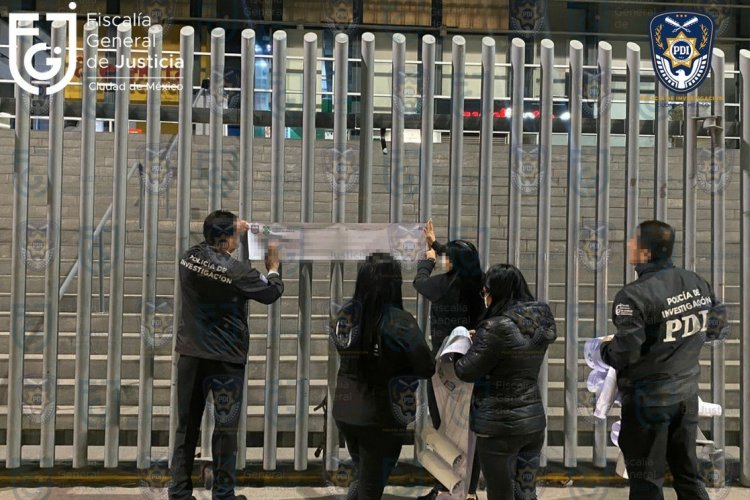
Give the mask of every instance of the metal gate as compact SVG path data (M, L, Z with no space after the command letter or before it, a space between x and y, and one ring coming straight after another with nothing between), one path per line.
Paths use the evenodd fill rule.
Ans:
M312 222L315 160L317 96L333 96L332 222L344 222L346 210L345 168L339 168L353 129L359 134L358 222L371 222L374 123L390 130L390 222L403 219L405 128L419 128L418 219L432 218L434 127L447 122L435 113L437 69L451 71L448 236L476 238L485 269L497 260L490 241L500 233L507 235L506 261L522 266L522 229L523 199L532 191L518 188L517 180L528 161L524 137L535 143L533 159L539 182L533 186L537 296L548 301L550 282L550 233L555 212L551 192L554 136L566 137L567 170L565 210L564 309L564 466L575 467L578 462L580 328L579 257L576 250L581 240L581 178L584 161L583 124L595 118L595 220L611 221L610 189L625 188L622 228L627 238L641 219L682 220L682 266L696 269L696 173L698 137L710 135L710 182L711 244L710 280L719 299L725 296L726 271L739 270L741 320L732 337L741 339L739 390L741 480L750 486L750 414L748 324L744 316L750 308L750 122L750 51L740 51L739 71L725 71L725 53L714 48L711 84L710 118L699 114L697 91L683 99L683 119L671 121L666 109L680 103L656 82L654 92L644 93L643 80L653 81L653 70L644 66L638 44L627 43L626 67L613 67L612 45L600 41L596 66L584 66L584 46L576 40L557 48L551 40L541 40L538 64L525 63L525 42L517 38L510 43L510 62L496 62L495 40L483 38L480 63L467 63L464 37L453 36L450 62L436 61L434 36L423 36L420 61L406 61L406 37L396 33L392 38L390 117L374 116L375 82L375 35L366 32L356 44L362 52L351 58L348 35L336 34L333 55L333 91L317 91L318 66L331 60L320 56L316 34L304 35L301 117L293 117L301 128L301 222ZM270 223L284 221L285 131L287 127L287 63L287 34L274 32L272 56L255 56L255 33L247 28L242 35L239 119L240 137L239 217L252 220L254 95L270 91L271 181ZM176 255L182 255L189 245L191 172L193 131L195 57L210 56L208 209L221 208L223 136L229 112L224 105L225 59L225 35L221 27L211 31L211 53L194 52L194 28L184 27L180 31L181 86L178 109ZM82 131L80 228L77 270L78 275L73 467L85 467L88 459L88 400L93 250L99 228L95 228L93 203L97 107L94 69L83 67L80 118ZM31 94L16 85L12 270L7 420L7 468L21 466L25 317L27 232L19 225L28 215ZM114 157L106 403L105 468L118 466L119 436L126 186L128 175L129 92L116 92L114 107ZM43 405L56 405L58 363L57 344L60 283L59 249L53 244L61 225L64 100L59 92L50 96L47 211L50 263L45 275ZM146 107L147 151L143 208L143 263L141 328L153 324L155 298L159 191L148 167L158 164L162 109L160 91L150 89ZM309 402L312 263L299 266L299 318L294 455L297 470L307 468ZM275 304L268 311L263 458L263 469L276 469L281 308ZM144 337L140 350L137 467L149 467L155 352ZM470 233L462 214L463 154L468 128L479 131L478 214ZM600 336L607 333L608 287L635 279L632 265L618 270L604 264L595 270L593 330ZM724 187L717 178L725 169L727 145L740 143L741 207L727 207ZM627 115L616 135L626 137L625 186L611 186L613 107L624 103ZM717 345L711 353L711 400L725 406L725 346ZM481 71L480 111L465 115L466 69L473 65ZM40 468L55 465L55 418L42 421ZM508 180L506 216L493 224L493 178ZM668 178L669 142L682 139L683 178L676 182ZM598 467L606 466L606 422L595 423L592 461ZM335 470L339 444L329 406L325 466ZM740 253L726 259L726 221L741 223ZM334 304L343 299L344 264L336 261L331 268L330 297ZM256 58L266 58L272 69L270 89L255 89ZM510 139L508 164L493 164L493 147L499 134ZM419 67L419 95L405 95L406 65ZM149 28L150 57L163 57L161 26ZM727 108L734 108L742 132L728 138L720 124L727 124ZM643 97L654 104L653 126L647 135L640 117ZM333 397L337 357L329 346L327 372L329 402ZM712 434L718 448L724 449L725 416L713 417ZM610 245L610 230L606 222L597 234L596 260ZM52 46L65 49L65 24L52 23ZM643 135L655 137L655 158L645 158L640 150ZM652 189L654 206L646 212L639 210L639 193ZM623 78L625 100L614 99L613 76ZM639 179L639 164L653 162L653 180ZM419 299L416 313L423 328L427 326L427 305ZM508 96L497 91L497 72L506 72ZM725 103L726 87L739 89L738 103ZM565 96L554 95L555 77L565 79ZM244 386L240 435L245 436L247 420ZM17 50L20 57L28 51L32 40L22 36ZM246 439L240 439L238 466L245 467ZM419 100L421 112L406 112L406 99ZM546 406L548 374L546 365L540 377ZM349 71L359 73L358 89L349 89ZM171 406L176 406L174 359L172 363ZM122 23L116 36L127 39L132 28ZM175 319L180 306L180 289L174 284ZM583 90L593 80L599 93L585 96ZM96 56L97 47L84 46L84 59ZM129 46L117 48L117 58L131 56ZM149 68L148 80L161 78L161 70ZM352 97L360 104L356 114L347 110ZM174 438L175 412L170 417L170 446ZM88 22L84 33L97 34L97 24ZM507 109L494 109L498 99L511 102ZM527 102L539 107L529 122ZM116 77L127 79L129 68L119 68ZM565 64L555 64L555 52L565 55ZM555 113L556 102L568 105L562 114ZM614 281L607 270L621 274Z

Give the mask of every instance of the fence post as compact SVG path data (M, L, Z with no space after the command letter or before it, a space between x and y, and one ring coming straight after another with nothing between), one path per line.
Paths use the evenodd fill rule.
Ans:
M511 119L509 181L508 222L507 231L507 259L509 263L518 266L520 258L521 198L520 189L513 189L513 176L521 173L523 150L523 118L524 108L525 42L519 38L514 38L511 43L511 76L512 84L511 107Z
M175 351L176 343L176 332L178 331L182 306L180 279L180 260L189 247L190 235L190 204L191 194L190 190L192 161L192 124L194 49L194 28L190 26L180 28L180 56L183 66L180 72L180 83L182 87L179 97L179 123L178 134L176 236L176 242L174 291L172 355L170 393L170 408L177 408L178 403L177 392L177 364L180 355ZM171 465L177 422L177 412L171 411L169 417L169 459Z
M667 223L668 205L668 183L669 179L668 175L669 125L669 94L665 86L656 79L655 83L656 91L655 109L656 115L656 146L654 194L654 211L656 219Z
M21 463L24 355L26 315L26 263L23 256L27 247L27 229L30 156L30 117L31 95L16 82L15 89L15 129L13 177L13 242L11 252L11 265L12 273L9 335L10 339L9 352L6 449L6 468L18 468ZM28 35L20 35L17 42L16 57L19 62L31 48L32 37ZM23 64L18 64L21 78L28 79L28 74ZM19 28L32 29L31 21L20 21Z
M548 39L543 39L541 43L541 106L540 139L538 166L538 215L537 238L536 292L538 301L548 302L549 298L549 251L550 241L551 169L553 101L554 43ZM545 352L545 358L538 377L542 403L546 412L548 405L548 360L549 354ZM540 466L547 466L547 432L545 432L544 445L540 459Z
M105 451L104 466L108 468L118 467L119 457L119 446L122 344L123 330L124 266L125 243L126 231L128 135L129 92L116 92L115 101L114 134L113 197L111 248L111 259L109 307L107 383L105 430ZM118 37L117 60L129 60L131 51L127 40L131 39L131 24L123 23L117 27ZM130 69L124 65L116 69L118 81L122 81L130 77Z
M58 340L59 328L60 245L62 214L62 184L64 116L63 112L64 96L63 91L50 95L49 126L47 217L47 248L51 255L45 274L44 350L43 355L43 390L42 399L43 407L56 409L57 405ZM43 419L41 423L41 438L40 467L44 468L53 467L55 456L55 437L56 411L52 411L49 418ZM60 54L64 54L66 50L67 23L63 21L52 21L51 46L60 49ZM55 77L55 83L63 77L62 72Z
M743 486L750 486L750 160L750 50L742 49L739 54L739 63L741 79L740 105L741 141L740 161L741 171L741 202L742 206L741 217L741 278L740 289L741 293L740 302L740 343L741 347L740 360L740 427L741 431L740 454L740 480Z
M639 145L640 123L640 48L635 42L628 42L626 58L627 77L626 132L626 210L624 255L627 255L627 239L634 235L638 223L639 177ZM625 266L624 283L628 283L636 279L635 266L626 262Z
M96 147L95 139L96 125L96 90L89 87L95 80L96 70L85 62L96 59L98 44L98 24L89 20L84 27L84 34L81 111L81 164L80 195L78 254L79 258L77 290L77 309L75 387L73 450L73 468L79 468L87 465L88 448L89 384L91 321L91 302L93 256L94 190ZM93 40L95 44L88 43Z
M343 223L345 219L345 207L346 183L345 170L342 166L347 145L346 117L347 113L348 55L348 35L339 32L335 37L334 58L334 141L333 146L334 150L333 165L335 182L333 188L333 203L332 218L334 223ZM327 394L327 412L325 434L325 471L334 471L338 469L339 446L339 432L333 417L333 411L338 363L338 354L333 343L328 342L327 376L328 381ZM343 302L343 261L336 261L331 263L330 312L332 316L338 313L337 309Z
M564 467L577 467L578 428L578 337L579 265L578 256L575 250L578 246L580 238L580 195L582 112L582 84L583 44L574 39L570 44L569 55L570 63L570 121L568 169L567 232L566 264L565 367L564 387L565 393L564 422Z
M225 32L223 28L216 27L211 32L211 57L210 94L209 133L209 211L221 210L222 204L223 141L223 122L225 50Z
M402 218L403 194L404 148L404 115L405 53L406 38L403 34L397 33L392 36L392 85L391 114L392 118L391 137L391 167L390 190L390 222L401 222Z
M612 48L609 43L601 41L598 48L598 64L600 76L598 109L597 199L595 225L597 233L601 230L601 237L597 234L597 245L595 273L595 336L606 336L609 318L607 306L608 302L608 264L606 254L609 243L610 171L610 144L612 95L611 91L612 69ZM607 420L596 418L594 428L594 451L593 458L594 466L604 468L607 464Z
M159 175L160 164L161 102L161 91L150 87L147 91L146 142L146 174L141 178L145 185L145 210L143 248L143 261L144 265L142 283L140 363L137 450L137 465L139 469L148 468L151 463L151 440L155 344L156 282L157 263ZM162 28L160 24L149 27L148 34L150 43L148 56L153 60L160 60L162 55ZM149 65L148 72L149 82L161 80L161 68L157 65Z
M494 90L495 68L495 40L490 37L483 37L482 42L482 75L481 98L480 163L479 188L479 206L478 223L477 246L483 270L488 270L491 261L490 254L491 229L492 175L493 135L494 121Z
M362 74L361 79L360 113L361 119L360 127L359 166L359 192L358 223L371 223L371 204L372 178L373 124L374 106L373 108L374 81L375 37L372 33L367 32L361 36L361 53L362 59L361 70Z
M465 77L465 49L466 43L464 37L458 35L453 37L452 44L451 107L450 154L450 174L448 220L448 231L449 241L461 238L462 188L463 144L464 120L463 114L465 91L464 87Z
M712 224L711 279L714 292L719 302L725 299L725 256L726 186L721 184L720 176L725 173L725 136L724 127L717 130L715 140L712 140L712 176L710 180L712 209ZM717 123L723 127L725 122L725 56L722 50L714 47L712 63L713 101L713 115L718 116ZM714 342L712 353L711 375L712 381L712 402L725 408L725 342ZM721 451L717 466L719 474L714 487L723 487L725 483L725 412L712 418L712 433L716 448Z
M271 137L272 142L271 159L271 222L283 222L283 194L285 163L285 121L286 99L287 35L285 31L277 31L273 33L272 65L272 114ZM263 464L264 470L276 470L278 417L281 310L281 300L278 300L268 308L268 329L266 355L266 379L264 409L264 431Z
M310 350L312 327L312 275L313 269L312 262L299 262L299 332L297 355L297 376L295 430L295 470L299 471L307 469L309 406ZM314 219L315 127L317 67L317 34L307 32L304 37L303 92L302 182L301 204L301 219L303 223L312 223Z

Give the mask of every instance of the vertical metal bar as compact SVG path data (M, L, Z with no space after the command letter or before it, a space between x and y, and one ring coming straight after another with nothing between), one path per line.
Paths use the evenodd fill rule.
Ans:
M21 463L21 449L23 394L23 380L26 302L26 264L24 259L27 243L28 192L29 188L30 111L31 95L19 85L15 84L15 134L13 166L13 243L11 251L11 299L9 332L10 342L9 348L6 453L6 468L18 468ZM21 61L32 45L32 37L24 34L18 37L16 52L17 61ZM20 75L25 81L29 78L24 64L18 64ZM28 29L33 25L29 21L20 21L18 27Z
M612 47L608 42L600 41L598 48L598 65L600 78L598 107L599 113L598 128L597 181L596 230L602 233L598 235L597 258L598 265L595 274L595 336L606 336L609 317L607 313L608 293L608 269L606 256L602 255L609 246L609 238L610 176L610 145L612 94L611 90L612 70ZM593 464L597 467L604 468L607 464L607 420L595 419Z
M667 222L668 206L668 160L669 138L668 128L669 124L669 108L668 104L669 94L665 86L660 83L657 78L655 82L656 92L656 120L657 124L656 133L656 151L654 192L655 218L660 221Z
M143 249L143 272L142 285L140 362L137 449L137 469L149 468L151 461L151 441L155 345L153 340L156 298L157 246L160 147L160 126L161 91L150 87L147 91L146 142L146 175L141 178L146 186ZM154 25L149 28L149 56L153 62L160 60L162 55L162 25ZM161 68L157 65L149 65L148 72L149 82L159 82L161 77Z
M98 293L99 303L99 312L105 312L104 297L103 288L104 290L104 273L103 268L104 256L104 252L103 233L100 231L98 235L98 271L99 289Z
M192 111L193 101L192 88L194 64L194 28L190 26L180 28L180 56L183 66L180 72L180 80L183 90L179 96L179 110L177 174L176 244L174 286L173 330L176 334L179 327L182 305L181 287L179 273L181 256L189 249L190 223L190 191L192 156ZM175 352L176 340L176 335L173 335L170 394L170 408L177 408L178 404L177 391L177 364L180 355ZM171 411L169 418L169 456L171 460L178 421L176 411Z
M723 301L725 296L725 259L726 187L719 184L719 176L725 172L725 136L724 127L715 132L715 140L712 139L712 211L712 258L711 263L712 285L718 300ZM713 115L718 117L717 123L723 127L725 122L725 56L722 50L714 47L712 63L713 99ZM725 401L725 343L717 342L713 345L711 370L712 386L712 402L726 408ZM723 457L725 446L725 412L712 418L712 435L716 448L722 452L721 458L714 463L719 472L717 482L711 486L723 488L725 481L725 461Z
M312 262L301 262L299 272L299 331L297 357L297 376L295 434L295 470L301 471L307 469L309 406L310 348L312 325L311 321L312 307ZM303 223L312 223L314 219L314 190L315 130L317 69L317 34L307 32L304 37L303 88L303 121L301 219ZM370 135L372 132L372 123L370 123Z
M287 34L283 31L276 31L273 35L272 84L272 117L271 136L272 140L271 163L272 174L271 181L271 222L283 222L283 195L285 160L284 146L285 142L286 77ZM281 318L281 305L279 300L269 306L266 360L266 379L264 409L264 432L263 465L264 470L276 470L278 421L279 353Z
M114 139L113 198L111 245L108 343L105 448L104 466L109 468L117 467L119 458L120 403L121 391L121 369L123 322L124 270L124 259L126 228L126 220L128 137L129 92L116 92L115 98ZM117 27L118 44L117 60L129 60L131 51L127 40L131 40L131 24L123 23ZM129 69L124 65L117 68L118 82L129 78Z
M628 238L634 235L638 223L639 177L638 173L639 167L640 102L640 47L635 42L628 42L626 60L627 77L626 116L626 195L625 246ZM636 279L635 267L626 261L625 267L624 282L628 283Z
M538 165L539 175L537 242L536 288L537 299L546 303L549 299L549 262L551 185L550 181L552 142L553 90L554 54L554 43L548 39L543 39L541 43L541 107L540 138ZM546 413L548 404L548 352L539 373L539 384L542 402ZM540 459L540 466L547 466L547 432L545 432L544 445Z
M741 252L740 315L740 340L741 350L740 365L741 369L740 378L740 429L741 433L740 450L740 480L743 486L750 486L750 317L750 249L750 50L742 49L739 54L739 64L741 79L740 97L741 149L740 153L741 181Z
M75 384L73 468L86 467L88 446L89 370L91 323L91 300L93 257L95 148L96 114L96 90L88 87L94 80L96 73L94 65L84 63L96 59L98 43L98 24L89 20L84 27L83 68L82 78L81 163L79 228L78 254L80 259L77 294L77 311Z
M577 466L578 424L578 395L577 391L578 377L578 306L579 260L575 250L578 246L580 238L580 184L581 168L582 100L583 44L575 39L570 44L569 56L570 62L570 120L568 170L567 231L566 266L566 302L565 371L564 386L565 394L564 429L564 467L573 467Z
M495 49L495 40L490 37L483 37L481 60L482 67L481 102L480 156L479 203L477 245L483 269L487 270L490 263L490 239L492 188L492 164L493 142L494 110Z
M696 187L695 182L696 164L695 160L697 139L697 125L695 119L698 115L697 90L689 93L685 105L684 120L685 124L683 160L683 262L684 269L695 271L695 239L694 235L696 224Z
M252 221L253 160L253 143L254 131L253 122L254 100L255 37L255 32L251 29L244 29L241 34L241 98L240 121L240 174L239 217L243 220ZM240 409L238 430L237 469L244 469L246 465L247 431L247 410L248 366L246 362L243 378L242 401ZM242 258L247 259L249 254L243 238ZM250 313L250 302L248 302L248 316Z
M209 118L209 211L220 210L222 204L222 167L223 145L223 124L224 78L225 30L217 27L211 31L211 65L210 88L210 100L211 104Z
M45 408L56 408L57 382L57 370L60 268L60 228L62 220L62 182L64 117L63 113L64 93L58 92L50 95L49 128L47 212L47 248L52 254L45 273L45 301L43 367L43 388L42 401ZM50 417L41 421L41 438L40 467L45 468L54 466L56 412L52 411ZM53 48L60 48L60 54L65 54L67 24L63 21L53 21L51 31L51 44ZM63 75L59 72L54 82L58 82Z
M344 152L347 147L346 122L347 110L348 56L348 36L340 32L335 38L334 55L334 152ZM334 401L336 378L338 367L338 356L334 346L329 341L328 346L327 377L328 382L327 391L327 413L325 433L325 471L333 471L338 469L339 444L339 433L332 413ZM345 219L345 210L346 180L344 176L345 169L337 163L344 161L343 154L335 154L333 167L336 174L336 182L333 191L333 201L332 218L334 223L343 223ZM331 281L330 288L331 314L337 314L335 308L343 302L343 262L337 261L331 264Z
M464 87L465 75L465 61L466 43L464 37L456 35L452 38L451 114L450 149L450 174L448 218L448 236L450 241L461 237L462 187L463 143L464 121L463 115L465 91Z
M368 32L361 36L361 74L360 121L359 182L358 223L369 223L371 219L372 163L373 141L373 119L374 109L373 105L374 89L375 36Z
M399 223L402 219L403 203L404 139L404 115L405 53L406 38L403 34L397 33L392 36L392 102L391 155L390 204L390 221Z
M507 256L508 262L514 265L519 265L520 257L521 202L521 190L513 188L513 175L520 175L523 152L523 124L524 100L525 50L525 42L519 38L513 38L511 48L511 74L512 84L511 107L511 133L509 183L509 196L507 238Z
M425 35L422 39L422 84L421 99L422 103L421 122L420 167L419 206L419 221L428 221L431 217L432 197L433 146L434 116L435 60L436 38L431 35ZM428 301L419 293L417 299L417 323L430 343L429 324L429 312ZM415 422L415 435L420 436L424 427L428 422L427 412L417 412L420 417ZM420 383L418 398L418 405L427 407L427 388L426 383ZM415 439L414 454L415 461L422 450L422 443L420 439Z

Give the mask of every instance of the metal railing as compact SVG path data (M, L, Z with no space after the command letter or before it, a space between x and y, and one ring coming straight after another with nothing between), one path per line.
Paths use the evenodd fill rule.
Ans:
M536 239L537 293L541 300L549 297L551 195L550 190L553 120L540 119L538 130L524 132L524 75L531 66L523 61L524 41L513 40L510 64L495 63L495 42L487 37L482 42L480 115L478 122L480 151L479 206L476 236L485 268L492 262L490 239L499 229L490 223L492 176L508 175L507 252L509 262L520 263L522 194L513 181L522 168L523 134L539 134L536 162L539 175ZM576 251L580 238L583 105L591 100L597 104L598 122L596 218L609 220L609 185L612 126L612 47L603 41L598 48L598 98L583 99L583 45L573 40L568 46L567 87L570 120L566 123L568 171L566 211L564 403L564 465L575 468L578 463L579 260ZM112 223L105 445L105 467L116 467L119 461L120 361L122 352L126 182L138 166L127 167L129 93L118 92L115 103L113 203L92 234L99 239L100 266L103 252L102 231L110 216ZM347 59L349 38L343 34L336 35L333 60L333 222L345 222L345 169L337 168L336 152L345 151L348 139L347 98L355 94L360 98L360 173L358 222L368 222L371 216L372 170L374 36L363 34L361 59ZM463 39L458 36L453 39L451 85L448 233L451 238L469 236L461 211L464 132L465 61ZM285 32L276 31L273 38L271 104L271 221L282 222L285 156L287 44ZM625 233L630 236L642 214L638 214L640 149L641 57L637 44L627 44L626 122L622 131L627 139ZM307 467L312 265L300 265L299 325L294 458L296 470ZM404 97L405 39L397 34L392 37L391 145L389 219L396 223L403 219L404 157ZM424 37L420 96L427 98L418 117L422 133L421 144L419 218L431 217L436 66L448 64L434 59L434 37ZM302 105L302 221L313 221L314 136L316 112L317 38L309 34L304 41ZM223 103L224 38L222 29L212 31L209 126L210 172L208 194L210 209L221 207L221 164L222 138L228 115ZM739 80L741 87L742 241L741 314L750 310L750 198L748 170L750 159L750 52L741 50ZM242 32L243 57L240 116L241 192L239 210L242 217L251 217L253 123L254 31ZM20 466L25 307L12 308L10 330L7 467ZM265 381L263 467L272 470L277 467L278 401L281 310L278 303L269 309ZM186 91L179 100L177 223L176 240L177 258L186 250L189 235L190 153L194 103ZM695 269L695 184L697 130L697 105L685 104L683 208L684 267ZM154 314L147 306L155 297L156 232L158 192L145 191L143 261L141 328L148 328ZM141 339L137 467L150 466L154 351ZM93 262L87 246L59 289L54 268L47 271L44 366L47 373L56 373L57 299L66 291L76 271ZM17 88L14 221L29 211L24 185L28 185L29 116L24 110L30 95ZM511 135L508 167L492 165L492 137L500 122L493 114L498 66L509 68L511 115L505 122ZM60 222L62 93L51 102L49 164L52 180L49 210L52 221ZM712 192L712 279L718 298L724 298L726 209L723 193ZM654 164L654 216L667 218L668 193L660 188L667 182L668 121L658 112L654 129L657 139ZM554 43L542 40L540 108L547 119L559 97L553 95L554 73L563 68L553 64ZM15 230L13 242L11 303L25 304L25 269L17 249L26 247L24 231ZM93 93L84 93L82 174L93 169L91 128ZM595 298L597 334L606 334L607 267L596 273ZM161 113L158 97L151 89L146 107L151 162L155 161L153 144L159 141ZM750 411L746 408L748 397L741 398L742 481L750 479ZM190 89L194 74L193 29L182 28L180 55L188 60L179 78ZM325 467L330 471L338 466L338 439L329 403L326 423ZM724 352L719 347L712 353L712 392L715 402L724 402ZM42 468L54 465L55 424L53 419L42 423ZM742 318L741 392L748 396L750 324ZM714 48L712 82L715 96L725 95L724 53ZM339 305L343 297L343 263L334 261L331 268L330 303ZM74 467L86 466L86 426L74 428ZM597 423L593 449L594 465L606 465L606 427ZM330 348L326 375L328 402L333 400L337 358ZM348 73L354 61L361 65L363 75L358 93L347 92ZM713 418L713 439L719 448L724 447L724 417ZM724 160L724 135L719 136L711 149L711 160L719 166ZM152 26L150 56L160 55L160 30ZM75 374L81 391L89 384L86 359ZM246 418L242 418L238 464L244 467ZM43 400L54 407L56 380L50 379ZM53 24L53 43L61 45L65 27ZM427 304L418 302L419 323L426 329ZM76 397L75 413L86 416L87 399ZM543 399L547 403L547 365L540 375ZM621 272L626 282L635 277L633 267L625 263ZM86 328L77 331L78 346L91 341ZM714 101L713 114L724 119L727 107ZM130 26L122 23L117 30L121 40L130 36ZM179 287L175 284L175 323L180 312ZM81 211L81 228L93 215L88 208ZM124 42L116 52L127 59L131 49ZM175 404L175 363L173 358L171 400ZM18 51L28 51L29 40L21 36ZM170 445L174 441L175 417L170 417ZM118 78L128 78L127 69L118 69ZM93 187L82 184L84 198ZM91 314L84 304L78 315ZM84 85L94 76L85 71ZM52 258L59 263L59 247ZM666 95L658 85L656 95Z

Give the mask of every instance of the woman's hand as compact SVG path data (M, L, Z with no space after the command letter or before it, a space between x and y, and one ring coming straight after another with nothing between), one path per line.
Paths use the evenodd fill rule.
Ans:
M431 248L433 244L436 240L432 219L429 219L424 229L425 238L429 247Z
M468 330L469 335L472 341L473 341L476 334L476 330Z
M433 260L433 262L436 261L437 254L436 253L434 249L431 248L426 252L425 257L428 260Z

